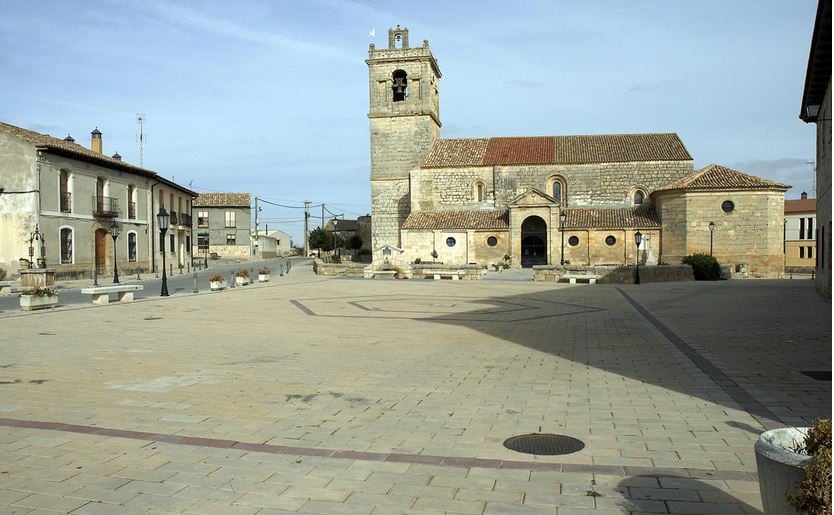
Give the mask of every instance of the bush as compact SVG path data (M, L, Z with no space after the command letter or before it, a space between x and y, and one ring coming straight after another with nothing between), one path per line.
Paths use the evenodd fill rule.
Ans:
M225 281L225 277L219 274L215 274L208 278L210 282L221 282Z
M269 267L264 267L259 270L259 274L262 275L270 275L271 273L271 271Z
M805 476L799 484L797 497L786 492L787 501L801 514L831 514L832 492L831 419L820 419L808 432L801 448L796 451L811 456L811 459L803 464Z
M714 281L721 279L721 271L719 263L714 257L704 254L693 254L683 258L682 263L692 266L695 280L705 280Z
M249 270L247 269L243 269L241 270L240 270L235 274L237 277L246 278L248 279L250 276Z

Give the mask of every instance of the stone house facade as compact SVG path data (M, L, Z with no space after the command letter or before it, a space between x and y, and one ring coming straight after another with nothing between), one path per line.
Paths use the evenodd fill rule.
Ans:
M193 229L196 239L195 254L215 253L224 259L248 259L252 257L250 230L251 206L251 193L204 193L199 195L193 201Z
M102 133L98 129L92 130L90 149L78 144L70 136L60 139L0 122L0 266L11 275L17 274L19 258L29 258L29 237L37 226L45 241L47 267L55 269L57 277L90 277L95 269L100 276L113 274L115 258L120 272L132 273L151 270L154 258L155 208L152 196L156 188L165 188L186 199L187 206L194 193L148 170L123 162L118 153L108 156L104 154ZM114 244L110 233L110 225L117 223L120 233ZM37 247L33 257L41 257Z
M786 269L798 269L810 271L815 268L817 259L816 244L817 227L816 220L816 199L807 199L807 194L803 192L801 198L796 200L785 200L784 205L784 235L785 265Z
M817 210L816 212L817 226L816 232L817 250L815 261L815 282L817 291L826 298L831 298L832 273L832 228L831 179L832 163L831 158L832 138L831 67L832 61L831 46L832 42L831 21L831 0L819 0L806 74L800 113L799 117L806 123L814 123L816 127L816 158L815 162Z
M772 264L782 258L781 239L781 207L786 187L717 165L696 171L690 154L675 133L445 139L439 138L439 68L425 40L420 48L408 48L408 29L398 27L389 30L389 49L379 51L372 44L369 53L372 213L374 254L383 248L401 248L403 262L440 260L445 264L493 265L506 261L517 267L552 264L607 265L668 262L674 264L688 253L702 251L700 236L688 233L732 194L741 204L734 218L716 219L720 228L735 232L716 257L729 263L749 263L752 275L777 276L782 272ZM675 188L680 184L700 183L707 178L719 186L694 190ZM757 227L757 233L742 232L744 224ZM642 236L639 249L634 238L637 232ZM749 181L757 182L755 191L748 188ZM753 217L741 224L741 217Z

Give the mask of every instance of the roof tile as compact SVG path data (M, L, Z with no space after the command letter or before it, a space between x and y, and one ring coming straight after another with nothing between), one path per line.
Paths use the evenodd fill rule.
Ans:
M193 207L250 207L250 193L201 193L192 202Z
M505 230L509 229L508 212L505 208L496 210L439 211L425 211L411 212L401 228L415 230L450 229L484 229Z
M654 191L658 192L676 190L699 191L725 190L729 189L742 190L788 190L790 186L747 174L718 164L711 164Z
M565 224L566 229L625 229L629 228L646 229L658 229L662 227L656 212L653 208L646 206L637 206L630 208L571 208L564 210L567 216Z

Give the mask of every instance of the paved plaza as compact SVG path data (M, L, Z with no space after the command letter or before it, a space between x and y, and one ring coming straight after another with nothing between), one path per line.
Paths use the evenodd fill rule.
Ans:
M561 285L514 281L380 281L314 276L308 263L297 262L290 274L266 283L216 293L184 294L161 299L148 292L135 303L68 307L49 312L0 311L0 513L122 513L267 514L286 513L509 513L576 514L636 512L734 514L761 513L752 444L764 428L802 424L831 412L831 305L818 297L810 280L747 280L629 285ZM511 436L541 432L572 436L586 445L579 453L539 457L508 450L501 444ZM830 371L821 382L801 372Z

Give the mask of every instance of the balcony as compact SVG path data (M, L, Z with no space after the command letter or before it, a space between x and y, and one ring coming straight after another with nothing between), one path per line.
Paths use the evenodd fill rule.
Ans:
M70 213L72 204L71 203L71 193L67 192L60 193L60 212L65 213Z
M136 209L137 207L135 202L128 202L128 218L131 219L136 219Z
M107 218L116 218L119 214L119 208L118 199L116 198L100 196L97 195L92 197L93 207L93 216Z
M180 224L186 227L190 228L192 225L192 216L188 214L181 214L181 217Z
M174 226L179 224L179 219L178 214L175 210L170 212L170 217L169 221L170 225Z

